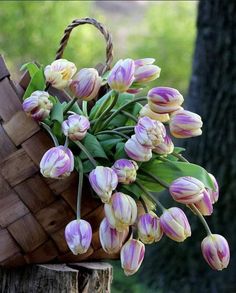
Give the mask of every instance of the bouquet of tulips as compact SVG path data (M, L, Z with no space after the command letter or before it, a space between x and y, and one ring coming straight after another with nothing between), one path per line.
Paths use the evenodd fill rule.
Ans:
M166 189L173 199L173 204L179 203L190 209L200 220L206 230L207 236L202 240L201 247L204 259L213 269L222 270L228 266L230 255L228 243L223 236L212 233L204 218L212 214L213 206L218 199L219 193L216 179L203 168L187 161L182 154L185 149L174 146L171 136L178 138L188 138L201 135L202 120L200 116L183 108L183 97L178 90L167 87L156 87L149 90L147 96L142 96L142 90L149 82L159 78L161 69L154 64L154 59L147 58L137 60L127 59L118 61L112 69L101 77L94 68L84 68L77 71L75 64L64 59L59 59L44 68L31 63L25 65L31 76L31 81L24 95L23 110L34 119L49 133L55 145L44 154L40 163L40 169L43 176L56 179L62 179L69 176L74 169L79 173L77 218L67 225L65 231L65 238L70 249L75 254L84 254L91 244L92 232L91 225L80 216L82 190L84 177L88 177L92 189L104 204L105 217L100 225L99 234L102 247L107 254L120 252L121 265L126 275L132 275L138 270L144 258L145 246L160 241L163 234L179 243L191 236L191 228L185 213L178 207L165 207L158 198L158 193ZM47 91L49 86L64 91L70 98L69 102L61 103L56 96L51 96ZM105 95L99 94L106 89Z

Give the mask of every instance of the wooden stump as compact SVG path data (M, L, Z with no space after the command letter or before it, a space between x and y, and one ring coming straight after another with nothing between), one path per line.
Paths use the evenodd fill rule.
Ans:
M3 293L78 293L109 293L112 280L112 266L106 263L79 263L75 264L62 264L34 265L18 268L0 268L0 292Z

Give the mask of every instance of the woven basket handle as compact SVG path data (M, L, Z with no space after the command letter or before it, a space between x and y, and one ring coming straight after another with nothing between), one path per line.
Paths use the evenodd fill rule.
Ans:
M67 27L64 32L64 34L60 42L60 44L59 48L56 53L55 60L62 58L64 51L66 47L71 33L74 28L80 25L89 24L90 24L96 27L103 35L105 39L106 43L106 62L104 67L102 70L102 74L106 72L106 71L110 69L113 58L113 47L111 34L109 32L104 26L103 24L92 18L86 17L88 18L77 19L73 20Z

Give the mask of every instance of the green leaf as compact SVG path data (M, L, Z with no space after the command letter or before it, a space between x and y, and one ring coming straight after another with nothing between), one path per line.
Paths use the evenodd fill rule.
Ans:
M128 102L134 99L135 97L135 95L127 93L122 93L121 95L120 93L116 104L114 107L114 109L116 109L122 106ZM126 109L125 107L125 110L129 108L129 107L128 105ZM130 106L133 108L133 105Z
M180 153L186 150L185 148L179 147L174 147L174 152L176 153Z
M51 115L50 116L52 121L56 121L60 123L60 125L63 121L64 120L63 115L64 105L59 102L57 102L53 107L51 113Z
M120 189L120 191L132 196L136 196L134 197L139 198L143 193L143 191L135 184L130 184L128 185L122 185Z
M108 93L98 100L95 104L91 110L89 115L89 119L92 120L96 118L96 114L98 110L102 113L108 106L110 104L112 97L111 92L108 92Z
M120 138L116 138L112 137L114 138L105 139L101 141L100 142L102 146L105 151L106 152L110 151L112 148L122 141L122 139Z
M116 148L116 152L114 158L116 160L124 158L127 158L127 155L124 149L125 143L121 142L117 144Z
M71 111L76 113L77 114L85 116L84 115L84 114L82 110L80 108L78 104L79 103L75 103L70 110Z
M87 133L85 137L82 141L83 144L90 153L94 158L103 158L108 160L107 156L102 146L95 136L89 133ZM80 157L82 160L86 158L87 158L85 154L82 152L81 151Z
M24 100L30 96L34 91L39 90L44 90L45 88L45 80L44 76L43 69L38 69L37 73L36 71L35 73L31 79L31 80L27 88L23 97L23 101Z
M88 173L92 171L94 168L93 164L88 160L85 160L83 163L83 171L84 173Z
M40 69L36 64L32 62L28 62L28 63L23 64L21 68L20 67L20 71L27 70L29 73L31 78L33 77L36 72Z

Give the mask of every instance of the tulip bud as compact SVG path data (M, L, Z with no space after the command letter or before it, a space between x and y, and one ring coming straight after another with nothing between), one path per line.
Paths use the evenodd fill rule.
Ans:
M41 160L40 165L40 171L43 176L46 177L57 179L63 179L64 177L68 177L73 170L74 168L74 157L70 149L63 146L58 146L50 149L44 154Z
M219 197L219 187L215 177L211 174L209 172L209 175L211 178L212 179L215 191L211 189L207 189L208 192L210 196L211 200L211 201L213 204L217 202Z
M179 91L173 88L165 87L155 87L148 92L148 103L151 110L157 113L163 114L164 113L170 113L175 111L179 109L184 100L182 95L179 92Z
M174 145L171 139L167 134L164 138L164 141L158 145L153 149L153 153L154 152L160 155L167 155L172 153L174 149Z
M73 141L75 141L82 140L85 136L90 126L90 123L87 117L81 115L75 114L71 115L62 123L62 130L65 136L67 136Z
M119 159L121 160L117 160L112 167L112 168L116 173L118 177L118 182L125 184L129 184L135 181L136 179L136 175L138 168L138 166L136 162L132 160L124 159Z
M156 147L158 145L164 141L164 137L166 134L166 130L164 126L161 122L154 120L153 120L148 117L143 117L138 120L137 126L136 124L135 129L135 135L139 143L144 146L152 148Z
M99 230L99 234L100 240L103 250L109 254L111 254L119 252L123 244L127 237L129 232L128 228L121 232L117 231L115 228L111 227L111 226L106 218L104 218L100 225Z
M143 261L145 252L145 248L144 244L140 241L135 239L129 239L124 245L121 250L121 255L120 253L121 261L121 265L124 270L125 275L129 276L132 275L137 272Z
M98 166L95 169L90 172L89 177L89 181L91 185L91 186L96 193L104 203L108 203L110 200L112 193L112 192L117 186L118 182L118 178L115 172L115 171L108 167Z
M144 117L145 116L157 121L164 122L170 121L168 120L170 119L169 114L160 114L155 112L151 110L148 104L145 104L147 105L143 106L139 113L140 117Z
M164 211L160 218L160 224L163 231L168 237L175 241L180 242L184 241L186 238L191 236L191 229L187 218L184 212L180 209L176 207L174 207Z
M70 89L72 92L76 97L85 101L90 101L96 97L101 86L102 80L100 76L99 75L97 70L93 68L82 68L76 75L73 80L70 84Z
M134 62L132 59L128 59L122 60L121 58L115 65L110 72L107 79L108 83L111 88L111 89L115 90L119 92L126 92L132 84L134 80L134 76L135 66Z
M173 136L177 138L187 138L201 135L203 133L202 132L201 128L203 124L200 116L192 112L184 110L181 110L172 115L171 114L170 125L170 131Z
M111 226L119 231L127 230L125 229L130 225L134 224L135 221L137 217L137 206L133 198L128 195L125 194L120 192L117 192L112 195L110 204L105 204L104 208L106 217Z
M212 269L220 271L227 267L229 263L230 257L230 252L228 243L226 239L222 236L218 234L211 234L204 238L201 244L201 248L203 256L206 261Z
M200 181L193 177L188 176L184 177L180 177L173 181L170 186L169 189L170 193L175 201L185 204L189 204L197 202L203 198L203 193L205 190L204 184Z
M70 249L74 255L82 254L86 253L90 246L92 238L92 231L91 226L87 221L80 219L76 220L74 220L67 224L66 228L65 229L65 238L68 245Z
M128 89L127 92L128 93L135 95L139 93L144 89L142 88L135 88L133 87L132 89L132 87Z
M74 63L70 62L65 59L59 59L52 62L52 64L45 67L44 72L46 82L50 83L53 87L59 89L63 89L68 86L71 80L77 69Z
M31 94L31 96L24 100L23 105L23 110L34 119L38 121L41 121L48 117L53 106L53 104L49 99L49 95L47 92L43 91L36 91Z
M136 161L144 162L145 161L149 161L152 157L152 149L149 147L144 146L139 143L135 135L132 135L130 139L129 138L125 144L125 148L124 146L125 151L130 158Z
M140 83L144 83L149 82L154 80L160 76L161 68L155 65L152 65L153 62L154 64L155 59L149 58L145 58L143 59L139 59L134 61L135 63L135 73L134 71L135 82Z
M156 242L160 240L163 234L163 232L161 229L160 224L160 220L157 216L157 215L151 212L149 213L147 213L140 216L138 223L138 234L141 241L145 244L150 244L154 242Z
M213 212L213 207L210 195L208 191L206 190L204 190L203 194L203 198L200 200L194 203L194 205L199 211L202 215L207 216L211 215Z

